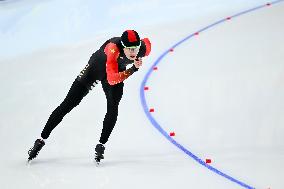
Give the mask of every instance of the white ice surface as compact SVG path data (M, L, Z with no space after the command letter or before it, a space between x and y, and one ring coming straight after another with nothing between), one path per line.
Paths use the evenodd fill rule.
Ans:
M141 27L139 32L142 37L146 36L151 39L153 47L151 56L144 59L144 67L125 82L124 96L121 102L119 116L116 126L106 147L106 158L100 167L96 167L92 162L94 147L98 140L102 126L102 122L106 109L106 102L101 86L97 86L82 102L79 107L75 108L54 131L38 157L30 166L26 166L27 151L39 135L48 117L53 110L63 99L76 76L85 65L91 53L97 49L107 38L106 36L96 37L88 42L76 43L72 45L40 50L30 54L0 59L1 80L0 107L0 189L29 188L107 188L165 188L236 189L240 186L210 171L193 160L166 140L148 121L140 104L139 93L140 84L146 72L159 55L182 38L215 21L241 11L239 5L233 9L220 8L218 13L180 19L166 23ZM284 2L238 17L206 31L182 44L163 59L157 72L153 73L148 83L150 90L146 94L148 104L155 108L154 116L166 131L176 131L175 139L202 159L209 158L213 161L211 165L231 176L254 187L262 189L283 189L284 131L284 90L283 86L284 78L284 37Z

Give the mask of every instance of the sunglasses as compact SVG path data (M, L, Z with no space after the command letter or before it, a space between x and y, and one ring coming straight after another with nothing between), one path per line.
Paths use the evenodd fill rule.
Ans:
M121 41L122 46L128 50L131 51L138 51L141 45L141 40L140 43L138 46L131 46L129 47L125 46L123 42Z

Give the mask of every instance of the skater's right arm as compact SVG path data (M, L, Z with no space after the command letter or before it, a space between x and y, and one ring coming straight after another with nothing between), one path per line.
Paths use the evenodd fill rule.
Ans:
M119 56L119 50L115 43L110 43L105 47L104 51L107 57L106 66L107 80L110 85L114 85L119 83L125 80L126 79L136 71L139 69L134 66L134 65L130 68L122 72L119 72L118 69L118 64L117 60Z

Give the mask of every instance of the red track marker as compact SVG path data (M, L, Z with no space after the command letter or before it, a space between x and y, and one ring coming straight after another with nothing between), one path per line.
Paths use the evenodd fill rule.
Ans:
M271 3L267 3L266 6L271 6Z
M172 48L171 47L170 52L173 52L175 50Z
M175 132L170 132L170 136L175 136Z
M154 112L154 108L152 108L148 111L153 112Z
M209 164L212 162L211 159L206 159L206 163Z
M229 20L232 18L230 17L225 18L228 20Z
M158 70L158 68L156 67L154 67L153 70Z
M199 35L199 32L197 32L193 35L197 35L195 36Z
M149 90L149 87L144 87L144 90Z

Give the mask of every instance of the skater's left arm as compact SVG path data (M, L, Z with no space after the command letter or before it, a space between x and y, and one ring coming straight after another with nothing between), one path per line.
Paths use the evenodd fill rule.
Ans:
M148 56L150 54L151 50L151 44L149 39L147 38L145 38L141 40L141 45L138 53L136 57L137 57L134 62L134 66L138 69L142 66L142 57Z

